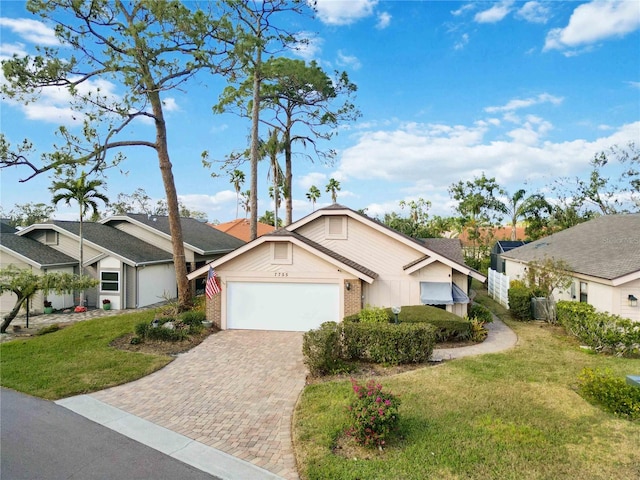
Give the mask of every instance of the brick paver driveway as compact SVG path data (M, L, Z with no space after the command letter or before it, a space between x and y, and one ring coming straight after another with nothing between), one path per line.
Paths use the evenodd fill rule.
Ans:
M200 345L179 357L161 370L134 382L92 394L94 398L256 465L287 479L298 479L291 439L291 418L296 401L305 384L306 368L301 360L302 333L240 330L227 330L211 335Z

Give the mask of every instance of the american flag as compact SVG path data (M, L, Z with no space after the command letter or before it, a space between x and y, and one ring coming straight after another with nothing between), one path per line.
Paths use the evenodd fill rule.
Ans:
M205 289L205 293L208 299L210 299L215 295L220 293L221 289L218 283L217 275L211 266L210 266L209 270L206 284Z

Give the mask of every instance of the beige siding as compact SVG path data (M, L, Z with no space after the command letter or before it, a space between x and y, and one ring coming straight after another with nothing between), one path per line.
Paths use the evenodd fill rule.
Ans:
M406 245L351 218L347 218L347 239L327 239L325 232L325 219L322 217L304 226L297 230L300 234L372 270L382 276L399 276L406 275L404 271L403 266L421 257L422 253L416 249Z
M64 234L58 234L58 244L49 244L48 246L65 254L75 259L79 259L79 240ZM102 252L92 247L85 242L83 243L83 256L85 262L101 254ZM29 237L42 243L45 244L45 230L36 230L29 233Z

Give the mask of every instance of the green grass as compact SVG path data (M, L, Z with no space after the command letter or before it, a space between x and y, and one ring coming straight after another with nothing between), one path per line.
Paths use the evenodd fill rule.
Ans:
M488 299L479 298L482 303L489 306L515 330L519 338L518 346L506 352L458 360L380 379L385 389L400 396L400 435L382 452L348 448L348 456L332 453L343 433L347 418L345 410L353 395L349 381L338 381L307 386L297 406L294 421L294 445L303 479L459 479L576 479L640 479L640 423L619 419L588 403L576 393L577 376L584 367L608 368L620 376L640 371L640 360L601 356L582 351L575 340L566 336L561 328L535 322L523 323L509 321L507 312Z
M153 310L102 318L80 322L55 332L46 335L12 341L0 345L0 382L2 386L36 396L53 400L73 395L92 392L131 381L144 376L164 366L171 361L172 357L120 351L109 346L110 341L132 331L135 324L142 321L152 321L154 314Z

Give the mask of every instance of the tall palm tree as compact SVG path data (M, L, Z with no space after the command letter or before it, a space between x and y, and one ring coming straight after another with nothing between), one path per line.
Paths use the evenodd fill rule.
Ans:
M312 210L315 211L315 205L318 198L320 198L321 194L320 190L314 185L312 185L309 190L306 194L307 199L312 203Z
M333 178L332 177L326 187L326 192L331 192L332 201L333 203L337 203L337 192L341 190L339 182Z
M106 205L109 201L105 195L98 191L99 187L103 186L104 182L98 179L88 180L84 170L77 179L70 176L64 179L54 181L50 189L53 194L52 203L56 205L63 200L70 206L72 201L78 202L79 208L79 272L80 276L84 276L83 249L83 221L88 209L91 208L94 215L98 215L98 206L96 201L100 200ZM84 291L81 291L80 304L84 305Z
M235 218L238 218L238 215L240 203L240 192L245 180L245 174L241 170L235 169L231 174L230 181L233 185L235 190L237 199L236 210L236 214Z
M284 175L281 167L278 161L278 156L283 150L284 146L278 137L278 130L274 129L269 132L269 141L261 143L260 148L261 155L263 158L268 156L269 160L269 168L267 178L272 180L273 184L269 189L269 195L274 201L274 225L278 226L278 211L281 201L281 194L286 197L287 193L283 187Z
M508 216L511 227L511 240L516 241L516 228L518 220L528 217L529 214L539 209L542 204L547 203L540 194L534 194L527 197L525 189L520 189L510 196L507 192L500 192L507 196L507 201L503 202L499 201L497 203L496 210Z
M240 194L241 198L240 202L242 206L245 211L245 218L247 218L251 210L251 191L250 189L243 192Z

